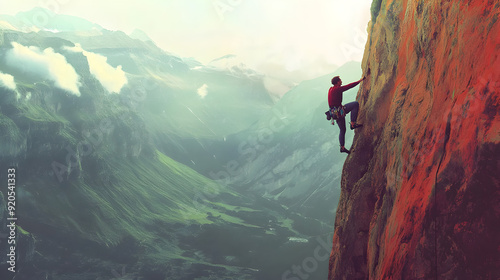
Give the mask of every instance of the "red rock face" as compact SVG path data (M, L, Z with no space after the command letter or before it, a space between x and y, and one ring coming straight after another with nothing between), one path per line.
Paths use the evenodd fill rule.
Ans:
M499 103L500 89L500 25L499 20L500 2L495 0L427 1L375 0L372 9L373 18L368 28L369 34L362 66L367 79L362 83L358 96L361 107L359 121L365 125L356 134L353 145L354 150L345 162L342 181L342 193L337 211L328 279L500 279L500 189L499 185L500 133Z

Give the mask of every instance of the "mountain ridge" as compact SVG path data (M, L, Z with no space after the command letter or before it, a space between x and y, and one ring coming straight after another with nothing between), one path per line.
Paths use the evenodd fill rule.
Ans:
M20 12L13 16L9 15L0 15L0 20L8 21L15 30L16 31L36 31L43 30L53 32L78 31L101 30L104 28L99 25L79 17L59 14L49 9L42 7L36 7L28 11Z

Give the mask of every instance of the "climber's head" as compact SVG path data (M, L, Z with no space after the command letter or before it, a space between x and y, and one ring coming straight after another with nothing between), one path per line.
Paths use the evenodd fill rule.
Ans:
M339 86L342 85L342 81L339 76L334 76L336 77L333 77L331 81L332 85L337 86L335 85Z

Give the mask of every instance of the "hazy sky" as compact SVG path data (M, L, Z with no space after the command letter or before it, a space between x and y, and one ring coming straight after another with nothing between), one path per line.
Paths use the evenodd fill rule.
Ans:
M143 30L163 49L182 57L193 57L205 64L216 58L229 54L234 54L248 66L271 76L293 80L309 79L334 71L336 67L350 60L361 60L366 38L366 29L370 16L371 0L167 0L149 0L135 1L113 0L21 0L19 1L2 1L0 13L13 15L20 11L25 11L37 6L45 7L57 13L78 16L89 20L111 30L120 30L129 33L136 28Z

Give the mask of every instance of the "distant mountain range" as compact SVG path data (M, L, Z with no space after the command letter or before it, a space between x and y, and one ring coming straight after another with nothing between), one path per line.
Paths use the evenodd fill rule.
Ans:
M277 279L295 263L299 263L318 246L317 237L327 241L339 192L340 171L345 157L338 152L338 129L325 120L326 96L332 75L342 75L345 81L359 79L361 71L359 63L348 63L334 73L302 83L278 100L267 91L262 75L234 61L230 54L206 66L193 59L177 57L159 48L144 32L136 31L129 35L119 31L110 31L81 18L52 14L48 10L36 9L14 16L0 16L0 169L16 168L20 177L17 190L20 245L18 252L23 269L17 279L45 279L51 275L56 279L91 279L117 277L112 271L146 279L193 279L226 278ZM323 265L310 276L326 277L326 260ZM6 193L2 191L0 209L5 209ZM6 222L6 211L0 211L0 221ZM47 20L32 20L45 13ZM356 90L352 90L347 100L354 99ZM2 274L7 263L0 262Z

